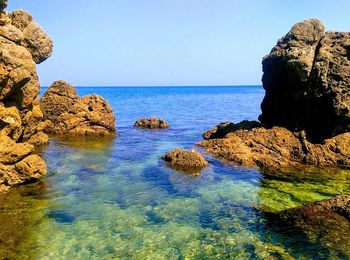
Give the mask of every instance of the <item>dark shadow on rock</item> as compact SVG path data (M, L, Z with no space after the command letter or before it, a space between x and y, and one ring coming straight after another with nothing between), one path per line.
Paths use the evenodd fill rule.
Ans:
M238 130L252 130L252 129L257 127L261 127L260 123L256 121L251 121L245 120L235 124L232 122L227 122L221 123L213 128L209 130L202 135L204 139L208 140L213 139L218 139L225 138L227 134L234 132Z

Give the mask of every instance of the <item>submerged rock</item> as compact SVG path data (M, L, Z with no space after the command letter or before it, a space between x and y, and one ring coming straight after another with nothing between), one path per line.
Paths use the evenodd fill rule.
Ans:
M330 32L324 33L324 26L320 21L312 19L294 25L290 32L279 41L268 56L263 59L263 84L266 94L261 106L262 110L260 121L268 127L281 126L293 131L306 131L308 138L319 142L326 138L332 137L350 130L350 53L349 49L350 39L350 33Z
M179 170L189 174L197 175L200 174L201 170L209 166L209 164L199 152L194 150L189 150L175 149L165 155L162 159L166 162L167 162L170 167L176 170Z
M149 129L162 129L169 128L170 126L167 121L164 120L160 118L152 117L150 118L144 119L140 119L135 122L134 126L137 127Z
M34 154L34 145L42 145L48 143L48 136L42 132L46 126L40 109L38 96L40 91L40 87L35 65L40 63L47 59L52 53L52 42L48 35L36 24L32 16L24 11L15 11L9 14L3 10L7 7L7 1L2 0L0 3L0 191L7 191L9 187L29 182L39 178L46 173L45 163L40 157Z
M69 84L63 81L55 81L44 94L40 101L41 108L45 119L51 122L50 126L45 129L48 134L65 135L98 136L104 136L114 134L116 130L115 127L115 117L111 108L107 101L100 96L94 94L80 98L74 88Z
M307 205L289 209L276 213L264 212L269 224L273 224L282 234L289 236L304 236L307 242L317 244L328 251L336 250L341 254L342 258L346 258L350 257L348 249L350 248L350 195L340 195L335 198L313 203Z
M304 132L300 132L294 133L284 128L276 127L269 129L260 127L249 130L238 130L229 134L224 139L216 139L199 142L198 145L204 147L207 151L212 153L219 157L239 165L255 167L259 167L270 173L277 172L301 170L308 166L327 167L341 167L350 168L350 133L345 133L332 138L325 140L323 144L313 144L306 139Z

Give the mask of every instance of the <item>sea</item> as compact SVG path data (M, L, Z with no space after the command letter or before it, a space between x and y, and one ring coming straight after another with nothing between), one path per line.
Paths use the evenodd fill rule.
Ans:
M50 144L38 152L42 155L48 166L48 175L37 182L12 189L10 193L0 196L0 259L224 259L303 259L350 258L350 248L344 248L336 243L326 246L328 242L303 237L295 230L282 230L270 223L261 209L277 212L332 197L341 193L350 192L350 173L344 170L340 178L287 179L264 177L258 169L237 166L221 161L194 144L202 140L202 133L223 121L257 120L265 90L260 86L200 86L194 87L78 87L77 92L82 96L93 93L101 95L110 103L116 116L117 134L115 138L50 138ZM198 176L190 176L171 169L161 160L161 156L175 148L198 149L211 164ZM146 130L133 127L135 120L152 116L160 117L168 121L172 128L162 130Z

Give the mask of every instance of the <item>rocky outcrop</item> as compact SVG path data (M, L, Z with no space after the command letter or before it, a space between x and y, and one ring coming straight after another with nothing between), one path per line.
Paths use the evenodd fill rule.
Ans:
M46 133L58 135L69 135L92 136L103 136L110 135L115 133L115 117L111 108L107 101L100 96L93 94L80 98L74 88L69 84L63 81L55 81L44 94L40 101L41 109L44 115L44 119L50 121L50 126L45 129Z
M266 93L265 97L261 105L262 113L260 117L261 125L255 122L250 123L246 121L236 125L232 123L221 124L205 133L203 137L208 140L198 144L218 156L235 164L262 168L266 174L272 173L289 172L315 167L339 167L350 168L350 104L350 33L325 32L324 26L320 21L312 19L297 24L282 38L272 50L270 54L263 59L263 83Z
M324 26L320 21L312 19L296 24L287 35L280 39L269 55L263 59L263 84L266 94L261 106L262 110L260 121L268 127L281 126L293 131L305 130L309 139L319 142L326 138L332 137L350 130L350 53L349 49L350 41L350 33L330 32L324 33Z
M31 15L24 11L15 11L9 14L3 10L7 5L7 1L0 1L0 191L6 190L10 187L32 181L40 177L46 173L45 164L41 158L34 154L34 146L42 145L48 143L48 137L42 131L46 125L43 121L43 115L40 109L38 95L40 91L40 87L35 65L44 61L52 54L52 42L48 35L35 23Z
M144 119L139 119L139 120L135 122L134 126L136 127L150 129L162 129L169 128L170 126L167 121L164 120L160 118L152 117L150 118Z
M298 236L298 240L302 243L304 242L299 240L305 237L305 242L310 243L315 243L326 250L335 249L341 253L340 259L341 258L347 259L350 255L348 250L350 246L350 195L340 195L335 198L313 203L295 208L288 209L278 213L264 213L269 225L270 224L285 236Z
M162 159L172 168L176 170L178 170L188 174L195 175L199 175L202 169L203 169L210 165L208 163L198 151L192 150L189 151L180 149L175 149L165 155Z
M204 147L207 151L212 153L221 158L234 163L234 164L261 168L269 173L288 172L298 170L303 170L307 167L315 166L320 167L339 167L350 168L350 133L345 133L332 138L325 140L323 144L314 144L308 141L304 132L298 132L294 133L284 128L276 127L269 129L260 127L249 130L238 130L229 134L224 139L217 139L209 140L198 143L198 145Z

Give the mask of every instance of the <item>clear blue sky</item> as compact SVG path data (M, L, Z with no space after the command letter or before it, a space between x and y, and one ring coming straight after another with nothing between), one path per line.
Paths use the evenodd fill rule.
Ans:
M350 4L349 0L231 0L74 0L67 1L56 0L9 0L9 10L18 9L25 9L32 13L39 24L47 31L54 41L54 55L38 67L41 83L45 86L58 79L63 79L77 86L136 85L252 85L261 83L261 60L271 49L279 38L285 34L296 22L309 18L321 19L328 30L350 31L350 20L349 16Z

